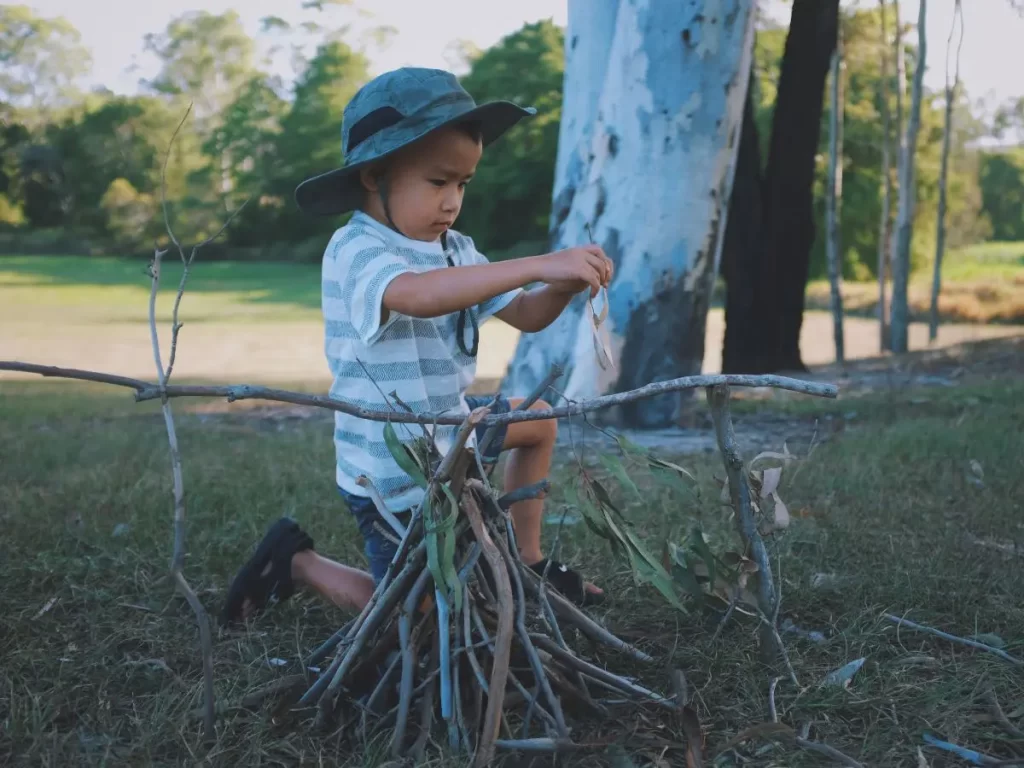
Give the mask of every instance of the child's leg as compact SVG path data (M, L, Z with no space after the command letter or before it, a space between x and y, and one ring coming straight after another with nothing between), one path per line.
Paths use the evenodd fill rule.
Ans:
M554 419L512 423L508 425L503 450L510 451L506 464L504 492L508 492L540 481L548 477L557 435L557 423ZM544 559L541 547L541 530L544 501L542 497L515 503L510 510L514 525L521 558L525 564L531 565ZM530 409L550 409L550 405L543 401L537 401ZM598 595L603 591L588 582L585 589ZM509 398L509 404L514 410L523 400L519 398Z
M370 599L375 589L375 583L370 573L333 561L312 550L305 550L294 555L291 562L292 576L296 582L306 585L337 606L360 611Z

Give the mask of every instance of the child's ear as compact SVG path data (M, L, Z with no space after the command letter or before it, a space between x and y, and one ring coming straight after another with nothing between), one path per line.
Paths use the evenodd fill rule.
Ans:
M372 166L360 169L359 173L361 185L369 192L374 193L379 192L380 182L380 169Z

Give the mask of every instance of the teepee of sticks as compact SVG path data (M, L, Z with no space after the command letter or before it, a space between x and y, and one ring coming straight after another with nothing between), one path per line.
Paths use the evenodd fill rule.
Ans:
M469 414L445 457L404 448L389 428L389 443L404 469L425 486L424 501L404 526L386 509L371 484L363 480L400 545L390 567L366 608L311 655L309 665L334 657L297 703L317 707L316 721L326 726L343 700L358 702L360 727L365 738L375 729L391 728L391 754L421 756L438 712L451 750L475 753L474 765L488 765L496 749L559 751L574 748L564 709L568 706L604 716L607 709L595 699L596 692L612 691L616 698L675 708L673 701L581 658L567 644L559 622L567 623L589 638L643 662L651 657L607 631L521 562L509 510L512 504L545 493L547 481L499 497L478 457L494 434L486 433L477 450L465 447L469 435L489 412L485 407ZM522 735L513 738L513 722ZM415 738L409 724L415 717Z

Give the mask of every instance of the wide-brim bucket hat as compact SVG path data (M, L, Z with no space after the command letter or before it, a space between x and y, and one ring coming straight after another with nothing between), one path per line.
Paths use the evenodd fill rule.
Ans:
M306 213L323 216L344 214L360 206L366 196L359 177L360 169L388 157L440 128L470 121L479 127L485 147L498 138L523 118L537 113L534 108L520 106L510 101L493 101L478 105L453 74L443 70L420 68L402 68L378 76L360 89L345 108L342 123L342 144L343 166L303 181L296 189L295 196L298 207Z

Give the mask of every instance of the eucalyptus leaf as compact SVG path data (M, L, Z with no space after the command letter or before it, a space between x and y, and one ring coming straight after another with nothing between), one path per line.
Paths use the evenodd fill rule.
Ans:
M399 439L391 422L386 422L384 429L384 438L386 446L397 464L405 473L409 475L420 488L427 489L427 480L422 469L409 453L406 447Z
M621 485L629 489L638 499L642 498L640 491L628 474L622 463L617 456L609 454L602 454L599 458L601 462L605 467L615 478Z

